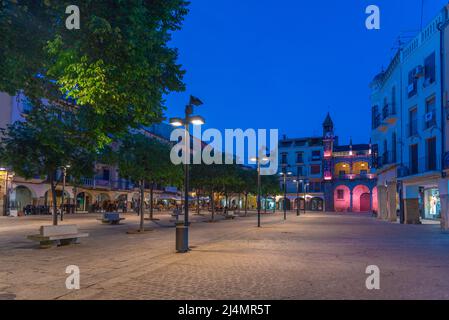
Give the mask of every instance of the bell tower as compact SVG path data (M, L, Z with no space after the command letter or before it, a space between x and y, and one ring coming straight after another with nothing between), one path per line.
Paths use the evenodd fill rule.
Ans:
M323 177L324 183L323 183L325 203L325 211L334 211L333 186L333 158L334 132L334 125L329 113L329 111L322 125L323 129L323 153L324 151L323 160Z
M334 125L329 113L328 113L323 123L323 145L324 153L323 164L323 168L324 180L327 181L332 180L332 158L334 139Z

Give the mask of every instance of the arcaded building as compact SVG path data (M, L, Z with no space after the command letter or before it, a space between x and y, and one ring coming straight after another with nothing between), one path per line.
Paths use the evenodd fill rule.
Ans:
M279 143L280 172L291 173L286 176L287 192L287 209L295 209L299 205L302 210L305 204L307 210L316 211L359 212L366 212L377 211L377 198L376 175L373 168L374 160L374 155L371 148L371 144L352 144L352 140L348 145L339 145L338 138L334 133L334 125L329 113L323 123L323 136L289 139L284 137ZM278 200L279 208L283 203L282 195ZM280 183L283 188L284 177L280 176Z

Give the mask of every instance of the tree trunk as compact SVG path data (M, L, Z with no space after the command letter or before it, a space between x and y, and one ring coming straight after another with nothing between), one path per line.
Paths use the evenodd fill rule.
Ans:
M139 207L140 215L140 226L139 231L142 232L144 231L144 180L141 180L140 189L140 209Z
M240 206L241 194L239 191L238 195L238 199L237 208L238 213L240 214Z
M73 192L74 190L74 211L72 212L76 213L77 211L77 192L78 190L76 186L75 185Z
M264 208L264 212L266 215L267 211L267 199L268 195L265 195Z
M150 220L153 220L153 198L154 186L154 182L151 183L150 192Z
M197 190L197 214L200 215L200 199L199 190Z
M214 198L214 194L212 191L211 193L210 199L211 203L211 220L214 221L215 213L215 207Z
M225 191L225 207L228 208L229 208L228 205L228 193L229 192Z
M58 225L57 210L56 190L56 186L54 180L55 172L51 173L49 178L51 187L52 198L53 214L53 224L54 226Z
M248 198L248 193L245 193L245 216L247 216L247 212Z

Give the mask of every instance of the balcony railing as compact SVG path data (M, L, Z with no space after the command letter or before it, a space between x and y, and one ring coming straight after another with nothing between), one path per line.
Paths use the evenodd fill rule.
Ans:
M377 168L380 168L387 165L394 164L397 162L396 156L395 152L389 151L387 151L383 153L377 158Z
M129 181L124 179L116 180L106 180L98 178L82 178L81 181L81 185L85 187L94 188L103 188L121 190L131 190L135 187L133 183Z
M382 118L383 120L387 118L389 115L389 105L388 104L384 105L384 106L382 110Z
M335 179L344 180L371 180L376 178L377 177L373 174L369 173L363 173L359 174L339 174L334 176Z
M309 159L310 162L316 161L320 161L322 160L322 156L320 155L316 155L314 156L310 156Z
M418 134L418 123L417 119L415 119L407 123L407 136L410 137L414 136Z
M406 163L398 169L398 177L405 177L418 174L423 174L428 172L437 171L441 171L441 158L438 154L434 156L421 157L414 161L410 161Z
M376 129L380 126L381 122L381 115L378 113L376 113L373 117L372 129Z

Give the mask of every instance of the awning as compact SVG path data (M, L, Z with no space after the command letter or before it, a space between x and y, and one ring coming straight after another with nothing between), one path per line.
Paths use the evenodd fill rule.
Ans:
M176 200L181 200L181 199L178 195L168 194L161 194L159 195L155 195L155 199L160 200L173 200L178 201Z

